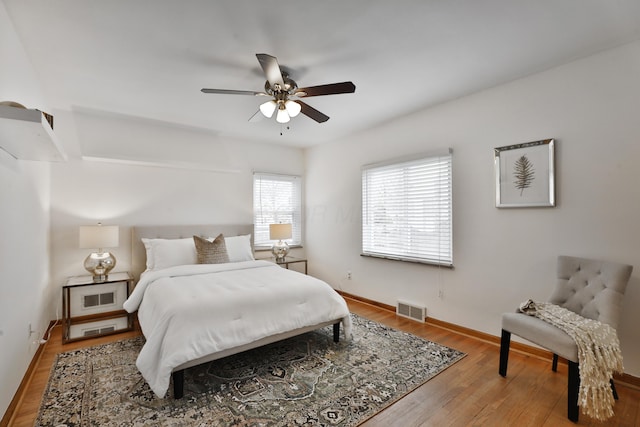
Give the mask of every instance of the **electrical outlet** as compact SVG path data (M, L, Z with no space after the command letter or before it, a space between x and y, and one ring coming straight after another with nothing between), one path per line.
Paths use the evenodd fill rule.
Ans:
M28 325L28 338L30 338L33 332L32 329L32 325L30 322Z
M444 292L441 288L438 292L438 297L441 299L445 298L444 297Z
M348 272L347 270L346 278L349 280L353 279L352 278L352 274L350 270Z

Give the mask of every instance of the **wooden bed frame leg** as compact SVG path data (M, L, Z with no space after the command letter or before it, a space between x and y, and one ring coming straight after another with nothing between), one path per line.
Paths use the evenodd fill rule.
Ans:
M338 323L333 324L333 338L334 342L338 343L339 342L340 330L340 322L336 322Z
M173 378L174 398L179 399L183 397L184 393L184 370L180 370L172 373Z

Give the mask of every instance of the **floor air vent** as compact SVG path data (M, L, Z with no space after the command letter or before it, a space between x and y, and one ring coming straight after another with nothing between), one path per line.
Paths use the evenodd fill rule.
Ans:
M398 315L412 319L417 321L424 322L426 318L426 307L398 300L397 302L396 313Z

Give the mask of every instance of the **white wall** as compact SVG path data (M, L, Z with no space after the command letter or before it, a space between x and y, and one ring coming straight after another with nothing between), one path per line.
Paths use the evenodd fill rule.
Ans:
M415 114L343 140L309 149L306 156L307 250L310 272L349 293L392 305L400 298L425 304L431 317L499 336L501 313L513 310L527 298L547 299L555 282L556 255L563 254L598 258L632 264L636 266L626 294L619 333L627 373L640 377L640 312L636 308L640 303L640 167L640 119L640 42L636 42ZM454 269L360 257L360 167L365 164L444 147L454 148ZM557 204L556 208L495 209L493 151L495 147L547 138L557 138ZM352 280L346 280L346 270L352 271Z
M43 334L49 321L46 308L50 299L47 289L49 278L49 165L45 163L16 160L0 149L0 385L0 415L5 413L38 346L37 341ZM4 3L0 1L0 91L0 101L11 101L18 102L30 108L48 110L40 90L36 75L15 32L5 8ZM37 333L29 335L29 323Z
M52 250L52 292L57 295L51 303L50 312L53 317L60 304L60 290L68 276L89 274L83 268L83 261L90 251L78 248L78 226L97 224L120 225L120 247L111 250L117 260L116 271L128 271L131 261L131 227L138 225L205 224L253 223L253 171L261 171L303 175L304 169L302 149L228 140L204 131L141 119L122 117L111 114L70 111L57 113L59 135L66 145L69 162L52 165L51 205ZM99 157L106 161L84 161L80 155ZM175 148L175 141L179 141L179 149Z

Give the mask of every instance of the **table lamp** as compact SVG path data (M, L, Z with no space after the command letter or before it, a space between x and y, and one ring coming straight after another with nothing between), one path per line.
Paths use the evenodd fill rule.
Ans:
M118 247L119 243L119 226L104 226L100 223L95 226L80 226L79 237L79 247L85 249L97 249L97 252L93 252L88 255L84 262L84 268L92 274L94 282L105 282L108 278L108 273L116 266L116 259L111 253L102 249Z
M282 262L285 258L289 251L289 246L284 240L292 238L292 224L288 223L289 224L270 224L269 226L270 240L277 240L279 241L272 246L272 252L275 257L277 262Z

